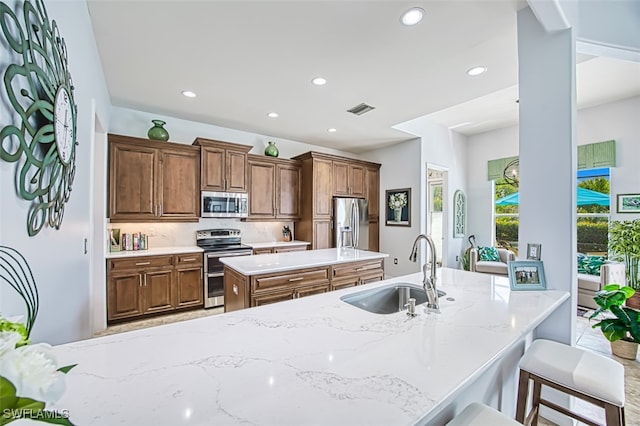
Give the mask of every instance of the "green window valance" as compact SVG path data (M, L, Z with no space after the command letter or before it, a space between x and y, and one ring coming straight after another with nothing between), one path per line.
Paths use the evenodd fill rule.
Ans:
M601 142L578 146L577 165L577 169L587 169L605 167L616 167L615 140ZM496 180L502 178L505 167L512 161L519 158L515 156L488 161L488 180Z

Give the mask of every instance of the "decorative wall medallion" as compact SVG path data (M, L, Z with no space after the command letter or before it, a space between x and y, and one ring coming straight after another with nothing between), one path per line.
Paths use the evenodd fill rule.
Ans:
M465 236L466 228L466 196L461 190L457 190L454 194L454 209L453 238L462 238Z
M36 235L45 225L59 229L63 218L65 204L69 199L75 174L77 107L74 100L74 89L68 66L66 46L55 21L49 21L43 0L23 2L21 22L16 15L4 2L0 2L0 25L4 39L0 39L0 52L8 51L11 58L19 58L16 62L9 65L3 73L3 87L11 107L17 115L18 121L15 125L3 123L0 133L0 159L16 164L16 188L19 196L25 200L32 202L27 219L27 229L30 236Z

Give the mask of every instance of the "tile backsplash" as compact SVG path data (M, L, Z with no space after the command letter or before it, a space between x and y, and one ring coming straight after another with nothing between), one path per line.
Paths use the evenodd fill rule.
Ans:
M199 223L191 222L186 223L178 222L165 223L161 222L123 223L108 223L107 229L118 228L121 233L143 233L148 235L148 248L176 246L196 246L195 233L199 230L221 228L241 229L243 242L264 242L283 241L282 228L286 226L293 230L293 222L245 222L238 219L200 219Z

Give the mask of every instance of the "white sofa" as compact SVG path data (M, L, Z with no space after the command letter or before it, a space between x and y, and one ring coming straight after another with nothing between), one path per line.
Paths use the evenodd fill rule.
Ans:
M500 262L496 261L483 261L479 260L478 248L472 248L470 251L470 271L492 274L503 275L508 275L508 268L507 263L516 259L515 255L512 251L502 248L496 248L500 257Z
M626 272L624 263L606 263L600 266L600 276L577 273L578 289L578 305L586 308L597 309L598 306L593 299L596 292L601 290L605 285L613 283L624 285L626 284Z

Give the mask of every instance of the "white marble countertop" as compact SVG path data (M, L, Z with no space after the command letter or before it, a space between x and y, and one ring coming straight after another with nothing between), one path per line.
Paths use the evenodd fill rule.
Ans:
M170 246L164 247L151 248L147 250L128 251L112 252L107 253L106 258L117 258L134 257L143 256L166 255L188 253L203 252L202 248L195 246Z
M289 246L310 245L311 243L304 241L294 240L292 241L283 241L261 242L243 242L243 244L251 247L255 249L259 248L282 247Z
M67 389L62 399L49 409L68 410L72 423L80 425L320 425L411 425L428 422L429 417L463 393L475 378L498 361L506 351L526 336L568 298L568 293L553 290L510 292L508 278L442 268L438 273L440 286L454 302L441 298L441 314L427 314L418 306L419 316L409 319L404 312L382 315L370 313L342 302L339 296L398 282L422 282L419 273L362 286L229 313L61 345L54 348L59 365L79 363L66 377Z
M221 262L242 274L247 276L316 267L349 262L370 260L388 257L386 253L373 252L349 248L333 248L327 249L301 251L258 255L252 256L244 256L220 258Z

